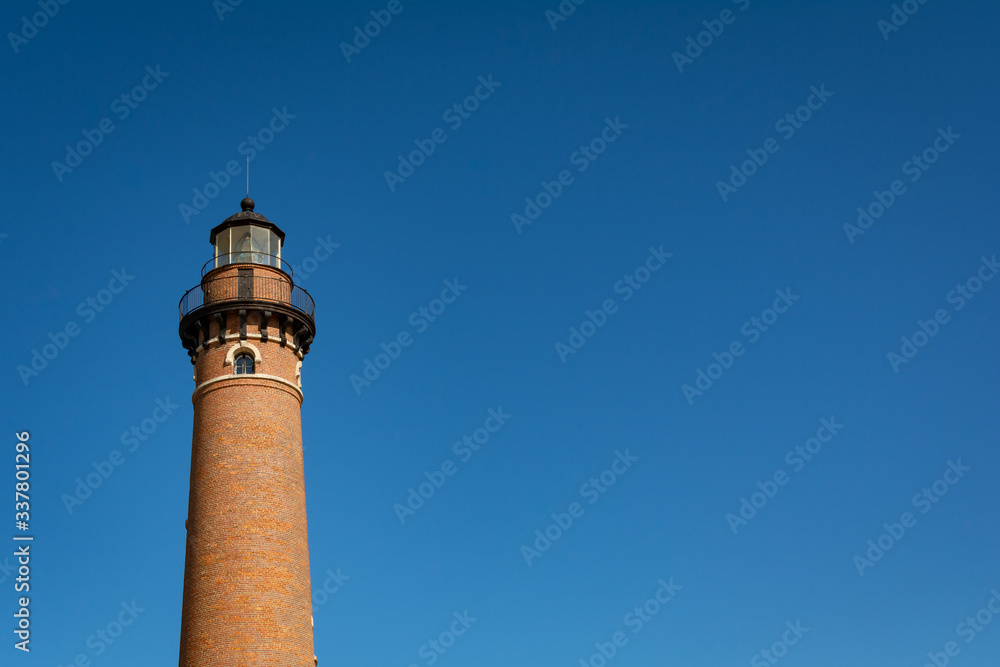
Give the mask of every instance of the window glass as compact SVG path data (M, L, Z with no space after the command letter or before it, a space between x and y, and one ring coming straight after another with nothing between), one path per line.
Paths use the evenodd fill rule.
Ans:
M232 240L231 251L233 253L232 262L248 263L251 262L251 257L250 252L252 248L251 233L251 228L247 226L231 227Z
M269 233L267 229L262 227L251 227L252 233L252 246L255 253L254 262L261 264L269 264L268 249Z
M230 230L227 229L220 232L216 235L216 258L217 256L216 266L223 266L229 263L230 259L229 255L230 249Z
M280 257L281 255L280 241L276 233L270 230L269 235L270 239L269 250L270 254L276 257Z
M234 361L234 370L235 374L254 374L254 360L252 356L247 354L240 354Z

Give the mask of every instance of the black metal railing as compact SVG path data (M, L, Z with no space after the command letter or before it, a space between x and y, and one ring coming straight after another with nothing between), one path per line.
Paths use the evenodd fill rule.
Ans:
M179 313L181 319L193 312L212 305L230 302L270 302L288 306L313 318L315 309L314 301L307 291L287 280L279 277L255 275L228 275L210 279L189 290L184 294L179 304Z
M290 276L293 276L292 267L288 263L276 256L264 253L247 251L221 254L209 260L203 267L201 273L202 277L214 269L240 264L255 264L269 266L282 270Z

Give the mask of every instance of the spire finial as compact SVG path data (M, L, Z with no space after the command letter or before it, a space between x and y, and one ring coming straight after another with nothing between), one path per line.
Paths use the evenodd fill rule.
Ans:
M247 173L246 194L246 198L249 199L249 154L247 157L247 170L246 168Z
M251 198L247 197L241 202L241 207L242 211L248 211L253 212L254 207L255 203Z

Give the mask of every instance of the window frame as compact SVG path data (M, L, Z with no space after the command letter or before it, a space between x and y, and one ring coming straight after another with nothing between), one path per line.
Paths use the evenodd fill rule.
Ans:
M256 373L256 361L253 353L248 351L241 351L234 357L233 361L234 375L251 375ZM246 364L249 364L249 371L246 370Z

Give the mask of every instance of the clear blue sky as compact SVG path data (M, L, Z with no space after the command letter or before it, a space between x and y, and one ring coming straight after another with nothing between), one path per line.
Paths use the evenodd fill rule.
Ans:
M285 253L316 300L318 335L304 365L303 427L313 588L340 570L340 589L315 596L315 646L321 665L580 665L621 632L609 665L762 665L776 641L783 665L919 666L954 641L960 667L992 667L1000 654L1000 624L965 626L1000 588L996 502L999 286L990 264L1000 249L996 218L998 8L992 2L913 4L905 23L891 31L892 3L584 2L564 22L546 17L559 3L410 3L349 59L343 48L387 3L274 3L246 0L221 16L212 3L66 3L37 31L22 25L40 6L16 0L0 11L4 39L1 255L8 281L4 379L1 562L12 552L15 431L31 431L32 654L12 648L13 579L0 583L4 665L69 666L81 653L99 667L175 664L179 638L192 420L190 364L177 335L177 303L211 253L208 230L240 208L246 153L253 152L250 188L258 209L287 232ZM125 461L70 514L63 497L117 449ZM394 508L448 459L454 473L405 523ZM402 331L414 341L369 386L351 382ZM545 552L521 550L574 502L579 514ZM511 415L477 452L452 445L484 425L491 409ZM121 435L153 417L159 400L179 406L130 452ZM133 601L143 610L110 646L91 639ZM428 645L466 611L477 621L442 654ZM51 335L66 344L37 376L20 373ZM418 314L445 290L449 280L466 288L432 323ZM888 525L902 535L878 561L858 564ZM640 623L632 613L660 590L666 605ZM758 481L774 495L743 524L740 499L761 504ZM818 433L828 441L809 461L794 452ZM232 160L238 173L220 190L205 185ZM621 473L603 494L589 482L614 465ZM881 216L855 231L859 206ZM250 134L271 142L251 151Z

